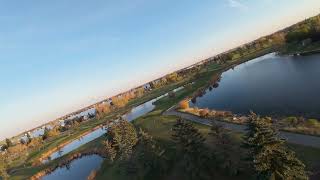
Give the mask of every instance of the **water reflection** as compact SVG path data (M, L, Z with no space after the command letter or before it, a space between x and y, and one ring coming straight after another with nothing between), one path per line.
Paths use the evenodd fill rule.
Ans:
M60 167L50 174L47 175L42 178L44 180L86 180L87 178L93 170L98 170L102 163L103 159L103 158L97 155L92 155L88 156L85 156L79 159L75 160L63 167Z
M74 150L87 143L96 139L101 136L107 132L107 129L105 128L99 128L84 136L79 139L73 141L62 148L61 148L57 151L52 154L48 158L48 160L53 160L58 158ZM46 160L45 162L47 162Z

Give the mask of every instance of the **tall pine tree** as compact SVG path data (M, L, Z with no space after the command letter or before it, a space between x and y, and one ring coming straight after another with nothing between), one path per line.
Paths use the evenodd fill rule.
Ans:
M120 121L111 127L109 128L108 135L108 141L106 144L106 149L110 154L113 159L127 160L131 155L133 150L133 148L136 144L138 140L136 131L133 125L130 123L124 120L120 120Z
M213 152L212 154L214 159L216 163L216 168L220 168L221 169L230 175L234 175L238 173L240 171L241 167L241 157L239 154L240 149L236 146L234 141L231 135L221 126L217 124L213 123L209 134L212 137L213 141Z
M244 146L248 149L249 153L248 159L251 160L254 169L257 173L257 178L263 180L289 180L304 179L308 179L305 170L305 165L295 156L294 152L290 150L285 146L284 141L278 138L278 134L276 130L272 127L271 118L259 118L256 114L252 113L250 116L250 120L248 126L248 131L245 137Z
M183 169L185 172L186 178L191 179L205 179L207 176L207 171L208 169L207 164L208 158L206 150L204 143L205 139L198 130L192 124L181 119L178 119L176 123L173 128L173 132L172 137L173 141L176 143L177 147L178 156L182 154L183 165Z

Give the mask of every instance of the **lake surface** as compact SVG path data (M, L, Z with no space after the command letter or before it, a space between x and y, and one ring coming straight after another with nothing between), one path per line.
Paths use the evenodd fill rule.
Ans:
M168 96L168 93L167 93L160 96L142 104L136 107L132 108L130 112L124 115L123 118L127 120L127 121L131 121L148 113L152 111L155 107L154 103L160 99L166 96ZM182 85L181 87L174 89L173 92L178 92L178 91L183 89L184 88Z
M223 73L218 87L211 90L206 90L206 94L201 97L196 98L196 102L189 104L202 108L207 108L221 110L229 110L235 113L242 114L246 114L251 110L262 115L286 115L305 116L309 117L320 118L320 55L302 56L289 57L277 56L274 54L268 54L237 66Z
M99 128L84 136L83 137L73 141L62 148L58 151L55 152L47 159L52 160L56 159L78 148L83 145L96 139L101 136L107 132L107 129L105 128ZM46 160L45 162L47 162Z
M86 180L87 178L93 170L98 170L103 161L103 158L97 155L92 155L88 156L85 156L79 159L72 161L69 166L65 167L60 167L50 174L47 175L42 178L44 180Z

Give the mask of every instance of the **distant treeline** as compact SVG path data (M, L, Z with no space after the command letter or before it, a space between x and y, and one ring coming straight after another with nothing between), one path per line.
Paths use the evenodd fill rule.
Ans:
M294 25L288 28L287 31L286 38L287 42L293 42L302 41L307 39L311 39L313 41L319 41L320 39L320 15L317 16L313 17L312 17Z

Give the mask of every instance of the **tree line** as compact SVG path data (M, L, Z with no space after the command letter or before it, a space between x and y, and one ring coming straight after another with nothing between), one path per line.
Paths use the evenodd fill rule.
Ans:
M122 120L110 129L105 144L105 150L111 166L116 165L120 172L131 179L162 179L176 173L180 178L194 180L220 179L221 175L235 178L245 174L249 177L261 180L273 180L308 179L308 175L305 169L305 165L298 159L293 151L288 148L284 140L280 139L278 135L277 130L273 128L270 117L262 118L252 112L248 126L247 131L240 145L233 138L232 134L219 125L212 124L208 137L206 137L191 123L182 119L178 119L171 129L171 142L170 146L161 144L145 131L140 128L138 132L131 123Z

